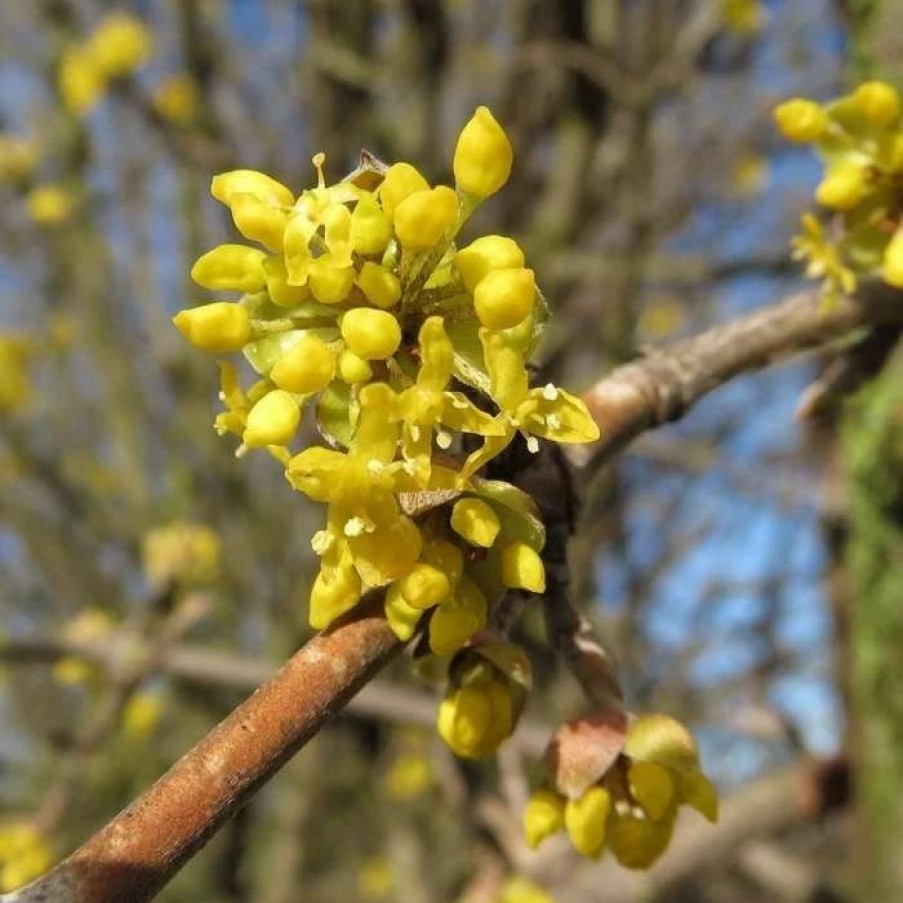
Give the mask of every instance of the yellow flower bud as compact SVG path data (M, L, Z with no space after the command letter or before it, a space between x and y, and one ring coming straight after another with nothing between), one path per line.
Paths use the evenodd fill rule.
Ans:
M336 304L346 299L353 285L355 274L353 266L336 266L331 254L325 254L311 262L309 269L308 284L311 292L316 300L325 304Z
M260 291L267 284L263 263L267 255L263 250L237 244L224 244L213 249L200 257L192 267L191 276L194 281L205 288L213 290L233 290L249 293Z
M250 447L261 447L271 445L286 445L294 436L300 420L300 410L297 403L288 392L278 389L268 393L255 403L248 413L246 427L242 436L244 444Z
M359 200L351 215L350 228L350 241L353 248L357 253L364 255L382 254L391 239L392 228L388 216L379 206L374 198L368 196Z
M254 170L234 170L219 174L212 179L210 190L213 197L225 205L230 206L233 195L240 193L252 193L264 202L274 206L291 207L294 203L294 196L288 188L268 175Z
M450 521L453 530L473 546L488 548L492 546L500 530L500 524L499 519L493 508L483 500L475 498L466 498L457 501L453 507Z
M673 818L657 822L629 815L615 817L609 833L609 848L620 864L626 868L642 870L650 867L666 849L672 836L674 822Z
M59 185L49 184L36 186L28 195L26 199L26 207L33 221L41 225L54 225L62 222L70 216L75 206L75 198L71 191Z
M429 184L416 168L409 163L399 162L389 167L379 189L379 195L382 206L387 216L391 217L396 207L407 197L416 191L429 190Z
M163 118L178 125L185 125L191 122L197 114L199 106L199 93L197 83L189 74L178 74L167 77L154 89L152 96L153 109Z
M429 628L429 641L431 650L438 655L449 655L461 648L470 637L485 626L488 609L488 603L482 592L474 582L465 578L461 582L453 599L442 604L434 611Z
M506 546L502 551L502 581L505 586L513 588L521 588L536 593L543 593L545 589L545 573L543 563L537 552L530 546L522 542L516 542Z
M524 831L527 844L530 849L536 849L544 839L562 829L564 825L565 798L549 788L540 788L531 795L525 808L523 816Z
M283 236L289 216L286 210L271 205L261 199L255 194L247 192L235 192L232 196L230 205L233 219L238 230L244 237L261 243L273 250L281 250L283 246Z
M421 609L416 608L407 602L402 593L397 580L389 588L387 592L385 606L386 619L391 629L399 639L405 642L412 638L423 613Z
M675 796L675 787L673 779L667 769L663 766L652 762L637 761L631 763L628 774L630 788L634 797L650 818L656 821L662 818L671 806Z
M372 586L380 586L402 577L411 569L419 558L422 547L422 539L419 528L412 520L406 517L400 517L387 526L349 539L349 546L354 557L355 566L363 581Z
M867 193L867 187L864 177L864 171L862 166L853 162L844 162L828 170L826 176L818 186L815 193L816 200L822 205L829 208L839 210L849 210L861 202Z
M349 384L368 382L373 376L372 368L368 362L346 348L339 354L338 363L338 369L339 375L343 381Z
M84 46L74 46L66 50L61 57L58 75L58 84L61 96L67 109L78 116L88 113L102 97L106 87L106 78L99 68L92 53Z
M458 219L459 209L458 198L454 191L446 186L439 186L434 189L414 192L399 203L394 212L394 226L399 241L404 248L411 251L421 251L434 248L453 227Z
M493 680L483 685L469 685L450 690L440 705L437 720L437 728L444 741L456 755L465 758L482 758L492 754L511 733L514 725L512 704L509 689L499 681Z
M784 137L795 143L806 143L816 141L823 133L828 125L829 119L822 107L816 102L801 98L795 98L782 103L775 108L773 115L778 128Z
M885 249L883 260L883 277L888 284L898 288L903 288L903 229L897 231Z
M513 161L513 151L506 135L487 107L480 106L463 129L457 141L453 162L454 175L459 189L478 198L485 198L497 192L508 181Z
M879 81L871 81L862 84L855 90L853 97L859 111L865 119L877 125L888 126L894 123L900 115L900 98L898 92L892 85Z
M444 573L429 564L418 563L399 582L399 588L406 602L413 607L421 610L425 610L438 604L448 597L451 589L448 579Z
M276 362L270 373L270 377L277 386L290 392L301 394L313 393L323 389L332 379L335 372L336 356L320 338L310 335L305 335Z
M195 308L181 311L173 318L173 322L182 335L195 346L203 350L218 353L238 351L249 341L251 334L251 325L247 310L240 305L230 302L214 302Z
M574 846L581 854L594 858L599 857L604 850L608 831L608 821L612 806L610 792L601 786L592 786L579 799L567 801L564 814L565 827Z
M353 264L351 234L351 228L352 214L344 204L330 204L322 214L322 219L325 229L324 239L333 267L338 268L349 267Z
M150 32L140 19L123 12L116 12L103 19L89 40L88 47L96 65L106 78L115 78L130 74L149 59L152 49L152 40Z
M487 274L478 284L474 292L474 304L477 315L484 326L497 330L512 328L522 322L533 310L535 291L534 273L532 269L518 268L493 271Z
M421 560L433 565L446 575L452 585L456 585L461 578L463 567L463 553L454 543L444 540L434 540L424 547Z
M397 304L401 296L401 286L397 277L383 267L368 260L363 266L355 282L372 305L385 309L391 308Z
M401 329L395 317L386 311L363 308L356 308L347 312L341 320L341 333L349 349L355 354L366 361L387 359L395 353L401 343Z
M263 263L268 294L273 303L279 306L291 308L297 306L310 298L310 289L306 286L292 286L287 283L288 275L284 258L280 255L274 255L266 258Z
M332 622L355 606L360 599L362 588L361 581L353 566L347 564L339 567L323 566L317 576L311 591L309 610L309 623L314 629L321 630L327 628Z
M489 272L504 269L521 268L524 264L524 253L514 240L508 237L497 235L488 235L477 239L455 255L455 265L468 292L473 293L477 285Z

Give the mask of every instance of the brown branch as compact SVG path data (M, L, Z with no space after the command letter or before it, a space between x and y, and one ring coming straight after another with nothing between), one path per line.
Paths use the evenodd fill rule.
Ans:
M641 359L619 367L588 390L583 397L602 430L603 438L592 447L577 446L572 458L583 465L591 458L598 464L613 457L640 433L684 416L706 394L739 374L758 370L803 351L821 348L859 328L903 321L903 294L878 284L864 286L856 297L840 298L828 308L815 291L805 291L726 324L714 327L696 336L652 349Z
M205 737L146 792L49 873L27 887L0 897L1 903L139 903L150 900L229 817L331 718L338 714L355 693L403 648L380 614L381 598L372 598L338 625L312 639L270 680Z

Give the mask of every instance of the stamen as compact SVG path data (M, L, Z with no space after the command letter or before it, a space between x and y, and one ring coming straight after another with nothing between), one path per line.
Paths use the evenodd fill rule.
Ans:
M348 537L356 537L360 536L367 531L367 525L365 519L359 516L354 516L345 523L343 530L344 534Z
M321 556L327 552L334 543L334 537L329 531L323 530L315 532L311 540L311 546L316 555Z
M326 187L325 178L323 168L326 158L325 152L319 152L312 157L312 162L318 173L318 188L322 189Z
M550 382L545 385L542 391L543 398L548 401L554 401L558 399L559 395L558 389Z
M441 430L437 430L436 435L436 443L439 448L446 450L452 445L452 436L448 432Z
M539 442L535 436L528 436L526 443L528 451L532 454L535 454L539 452Z

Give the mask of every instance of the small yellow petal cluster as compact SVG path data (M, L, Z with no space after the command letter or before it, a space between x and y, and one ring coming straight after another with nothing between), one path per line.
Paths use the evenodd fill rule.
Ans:
M74 194L69 188L58 184L45 184L37 186L30 191L25 200L27 212L34 222L42 226L52 226L66 221L71 215L75 207L76 201Z
M218 535L207 526L187 521L178 520L149 531L143 539L142 554L145 577L151 585L160 587L175 583L185 586L194 586L208 584L216 580L220 572L221 562L221 546Z
M186 73L170 75L162 80L154 89L151 96L152 105L157 114L166 120L178 125L185 125L193 121L196 117L199 109L200 97L197 83L192 76Z
M141 19L122 11L116 11L104 17L85 40L68 47L61 57L57 76L60 94L66 107L76 115L86 115L101 100L111 82L130 75L143 66L150 58L153 42L150 32Z
M449 687L439 707L437 721L438 732L450 749L460 758L479 759L492 755L514 730L529 686L529 665L521 650L510 643L476 644L460 652L452 661L449 668Z
M0 892L11 891L33 880L48 870L53 862L53 853L48 839L30 822L23 820L0 822Z
M823 280L826 299L855 290L858 276L878 277L894 287L903 288L903 125L900 94L894 86L877 80L864 83L849 93L824 104L803 98L794 98L779 105L774 112L776 124L784 136L794 143L813 144L825 164L824 175L815 192L815 201L832 214L833 222L829 233L812 214L804 214L801 234L794 241L795 256L807 261L807 275Z
M122 726L123 732L127 737L137 740L145 739L155 732L165 710L165 700L161 691L143 690L133 694L122 711Z
M33 172L39 159L39 151L36 141L21 136L9 133L0 133L0 183L19 182L27 180Z
M432 653L451 655L486 625L491 606L507 588L544 593L543 529L530 498L512 487L479 479L479 470L520 434L535 452L539 437L559 442L593 441L600 432L581 401L558 387L529 387L527 361L544 323L546 306L515 240L491 234L458 249L454 238L480 201L498 191L509 177L513 155L506 135L488 109L481 107L463 128L453 158L456 186L432 185L410 162L383 165L368 159L347 179L328 185L323 154L313 157L318 184L296 195L278 180L254 170L235 170L214 177L210 193L230 211L237 230L251 243L224 243L195 262L191 277L206 290L238 292L237 301L215 300L177 313L173 323L192 345L215 354L241 351L260 378L245 390L232 363L221 363L221 397L226 409L216 418L216 430L240 436L239 452L264 447L284 464L290 485L326 507L325 525L312 540L321 565L310 596L310 624L320 630L351 609L370 588L386 587L386 618L404 641L422 631ZM291 451L304 413L308 408L330 446Z
M96 644L104 642L112 635L117 627L109 615L101 609L87 608L63 626L61 633L64 639L77 644ZM96 665L86 659L67 656L55 661L52 671L53 679L62 686L77 686L87 684L98 675Z
M727 30L742 36L753 35L761 30L766 20L766 13L765 8L761 0L721 0L721 13L724 26Z
M28 404L32 395L32 383L29 375L28 366L34 349L32 341L22 334L10 331L0 331L0 416L23 410Z
M678 721L663 715L647 715L635 719L629 728L623 750L607 774L571 799L548 785L533 792L524 812L524 829L528 845L535 849L546 837L565 829L575 848L586 857L599 858L607 848L624 867L645 870L664 852L670 842L680 805L689 805L713 822L717 820L718 800L714 787L700 770L697 746L692 736Z

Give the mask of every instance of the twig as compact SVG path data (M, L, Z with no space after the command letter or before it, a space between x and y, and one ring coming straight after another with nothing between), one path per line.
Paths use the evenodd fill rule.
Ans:
M903 321L903 293L881 285L865 285L856 296L838 299L828 307L815 291L804 291L727 324L717 326L696 336L652 349L640 360L621 366L588 390L583 397L602 430L602 439L593 446L575 446L570 459L581 465L592 459L597 464L612 458L640 433L684 416L700 398L737 375L759 369L803 351L820 348L858 328Z

